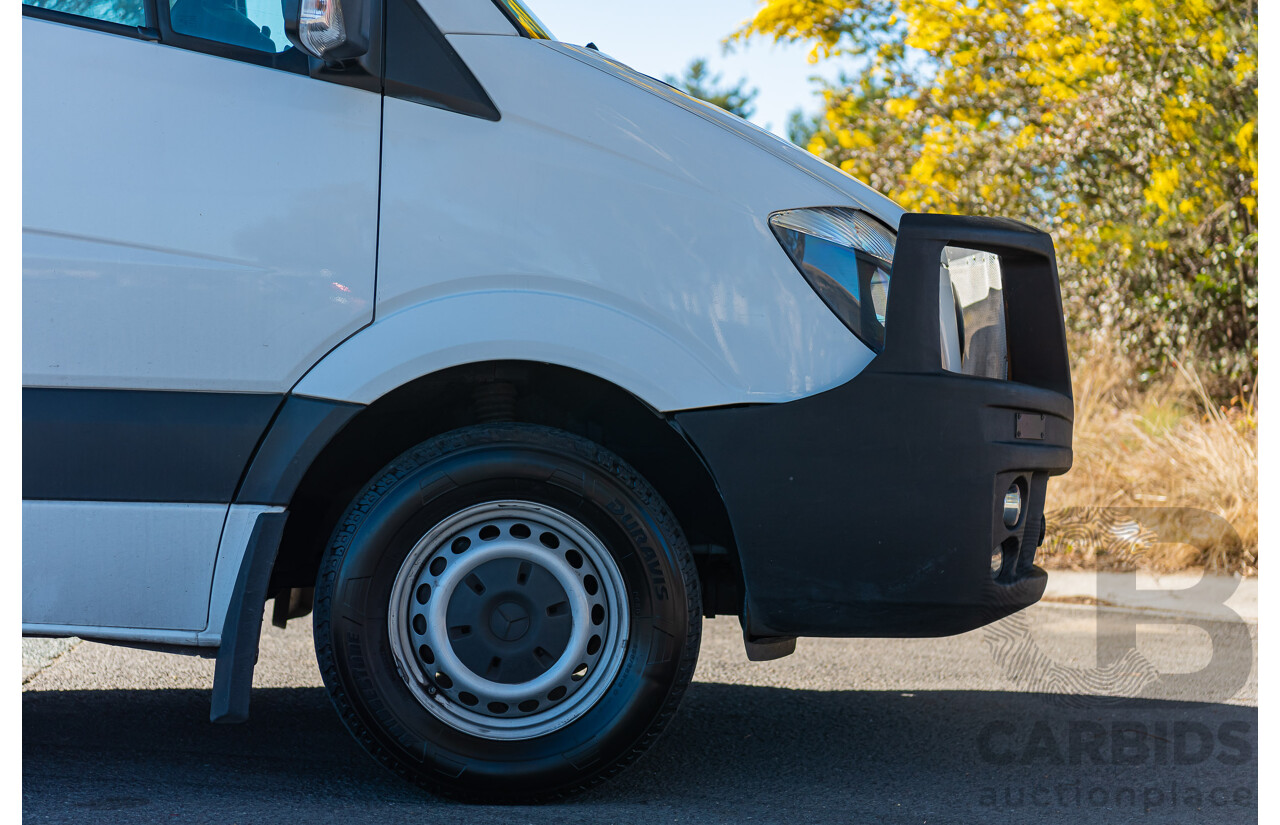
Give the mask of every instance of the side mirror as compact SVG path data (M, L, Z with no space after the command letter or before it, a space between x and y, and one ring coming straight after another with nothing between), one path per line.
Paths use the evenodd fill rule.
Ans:
M284 0L283 5L286 36L297 47L331 65L363 56L369 51L372 7L377 0Z

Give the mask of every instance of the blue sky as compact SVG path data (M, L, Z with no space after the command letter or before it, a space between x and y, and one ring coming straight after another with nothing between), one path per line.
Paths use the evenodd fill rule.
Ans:
M693 58L706 57L713 72L722 73L725 84L745 77L750 85L759 89L753 121L784 136L789 113L798 107L815 114L821 107L809 77L817 74L834 80L838 68L833 65L810 65L805 58L808 50L804 45L775 45L762 39L735 46L734 54L722 54L721 41L755 13L757 0L650 0L644 3L625 3L602 0L525 0L527 4L559 40L582 45L594 41L602 51L653 77L680 76Z

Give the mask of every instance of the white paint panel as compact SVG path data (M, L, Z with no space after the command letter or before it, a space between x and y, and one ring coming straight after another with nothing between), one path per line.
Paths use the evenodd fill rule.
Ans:
M518 32L491 0L419 0L431 19L444 34L480 34L517 36Z
M380 96L290 73L53 22L23 17L23 385L120 388L285 391L326 351L373 317Z
M228 507L220 504L171 504L116 502L23 501L22 619L25 624L200 631L207 626L210 589L221 529Z
M660 410L791 400L836 386L857 374L873 356L827 308L796 270L767 226L771 211L817 205L878 206L853 185L846 192L704 116L550 46L523 38L461 36L449 38L503 113L497 124L399 100L386 100L377 320L325 358L296 388L297 393L365 403L418 375L453 364L500 358L539 360L576 368L611 380ZM890 203L885 218L895 222L900 211Z
M720 380L723 373L717 354L689 337L677 338L667 329L612 305L616 297L555 294L532 289L525 278L525 288L514 287L510 281L476 278L471 284L449 284L458 291L416 304L380 320L340 348L296 387L297 394L368 403L417 377L460 364L507 359L535 361L573 367L609 381L661 410L707 405L737 391ZM566 290L579 285L571 283L554 284Z
M783 138L719 107L693 97L665 83L648 76L597 50L560 42L544 42L540 44L580 61L594 69L605 72L721 127L742 139L762 149L791 166L827 184L841 196L841 203L848 198L892 227L896 227L904 210L890 199L849 174Z

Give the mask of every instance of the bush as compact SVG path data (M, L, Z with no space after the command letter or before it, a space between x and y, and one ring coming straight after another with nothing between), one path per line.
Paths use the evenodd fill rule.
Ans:
M1048 538L1038 557L1045 566L1171 570L1200 566L1216 572L1256 574L1258 565L1258 504L1257 420L1252 403L1240 397L1228 406L1211 401L1193 366L1176 363L1173 375L1141 386L1123 357L1101 352L1074 366L1075 418L1073 467L1064 477L1050 481L1048 493ZM1188 508L1222 517L1230 527L1202 517ZM1156 535L1181 541L1156 541Z
M1113 0L766 0L757 15L730 39L759 37L812 43L811 60L843 60L852 75L824 89L825 108L807 148L892 196L910 210L1011 216L1051 230L1058 248L1067 320L1080 351L1116 348L1146 374L1169 374L1174 358L1191 354L1205 367L1208 390L1219 400L1253 388L1257 366L1257 3L1251 2Z

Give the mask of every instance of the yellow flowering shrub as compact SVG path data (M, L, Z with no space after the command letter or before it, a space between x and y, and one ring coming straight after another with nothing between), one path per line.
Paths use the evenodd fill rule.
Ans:
M1167 355L1193 351L1211 358L1221 389L1253 382L1257 363L1257 3L1223 0L763 0L755 16L730 41L762 38L811 44L810 61L839 60L851 82L823 88L824 107L807 148L893 197L910 210L1008 215L1045 227L1055 235L1069 324L1078 332L1077 345L1088 346L1090 335L1121 343L1131 356L1158 367Z

